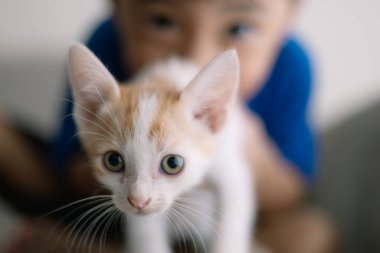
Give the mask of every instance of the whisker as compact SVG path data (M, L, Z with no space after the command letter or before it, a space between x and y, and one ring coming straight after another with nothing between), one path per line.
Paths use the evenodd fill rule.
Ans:
M79 107L89 113L93 116L94 116L98 119L102 121L109 129L112 129L108 123L102 118L97 114L95 113L83 106L78 103L75 102L75 101L65 98L64 100L73 104L78 107ZM68 116L73 116L73 114L68 114L70 115L65 115L65 117L63 119Z
M125 140L125 136L124 136L121 128L119 124L117 118L116 120L116 116L115 112L112 107L109 107L110 106L106 103L105 102L96 85L95 88L95 89L98 95L102 101L103 104L106 108L108 112L111 117L111 121L112 120L115 127L118 131L121 139ZM111 110L109 109L111 108ZM111 113L112 111L112 115Z
M215 223L215 220L206 215L198 210L187 205L180 203L179 203L175 201L173 204L178 207L190 214L194 216L195 217L201 217L206 223L207 221L207 225L210 225L210 229L211 228L214 230L214 228L212 224ZM215 232L217 232L216 231L212 231Z
M93 143L99 142L103 142L108 144L112 146L113 144L114 146L114 142L112 140L108 140L101 138L92 138L91 140L86 142L87 146L89 146L93 145ZM85 149L84 149L81 151L85 151ZM84 146L81 147L84 148Z
M96 135L97 136L103 137L104 140L108 140L111 143L115 142L114 141L113 139L103 134L95 132L85 131L81 131L77 132L76 136L80 134Z
M60 211L64 209L83 202L96 199L94 200L100 199L98 200L105 199L111 199L111 195L97 195L95 196L87 197L70 203L64 206L58 208L52 211L41 216L40 219L46 218L47 216L52 214L53 213Z
M106 209L103 209L101 213L93 220L91 222L84 232L79 240L84 247L86 247L88 241L90 238L91 243L90 244L89 252L91 252L93 243L99 230L107 219L106 219L108 215L113 208L114 208L113 205L108 205Z
M174 219L172 222L171 218L175 219L169 215L165 213L165 216L164 216L168 221L171 226L172 226L175 233L179 240L179 242L180 252L183 253L182 247L182 243L180 240L182 239L185 249L185 253L187 253L187 247L186 238L184 232L180 229ZM170 208L169 210L169 214L171 214Z
M178 211L173 208L171 210L173 217L175 217L177 221L179 221L183 226L185 230L186 228L187 233L188 233L194 247L195 252L198 252L197 244L192 232L191 233L190 227L189 227L187 222L185 222L185 220L183 216L180 216Z
M70 248L72 249L78 235L81 231L84 226L88 223L88 220L92 219L95 215L103 210L109 206L112 201L108 201L106 202L101 204L88 210L77 218L73 223L75 224L69 226L61 233L65 233L71 226L71 229L68 236L67 235L66 243L72 236L75 230L76 232L74 238L72 239L72 243L70 244ZM78 225L86 218L88 219L83 222L83 223L79 229L77 230Z
M207 251L206 247L207 248L202 236L198 230L190 220L186 218L183 214L174 208L172 210L178 214L192 229L196 234L200 240L200 241L202 245L202 249L203 247L204 252L208 252ZM197 252L197 249L196 250Z
M91 205L93 205L99 202L104 201L103 199L96 199L94 200L90 200L90 201L79 206L72 210L68 213L62 218L60 219L54 227L51 232L52 234L55 230L56 232L57 227L63 223L67 218L71 216L75 213L79 211L79 210Z
M107 235L110 228L114 223L119 215L118 209L115 207L114 206L110 213L108 222L106 225L105 229L104 229L100 238L100 246L99 253L101 253L102 249L104 249L106 245Z
M106 129L102 126L96 122L91 120L79 115L77 115L80 119L92 124L96 126L102 130L106 133L110 135L111 137L113 134L113 133L109 131L111 130L107 129Z

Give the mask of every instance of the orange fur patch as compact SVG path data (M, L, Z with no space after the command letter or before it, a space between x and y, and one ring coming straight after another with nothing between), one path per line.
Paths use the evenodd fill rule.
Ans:
M180 102L180 93L175 86L161 79L152 80L150 85L134 84L126 84L120 86L120 98L112 102L109 106L110 108L99 118L91 131L95 132L105 137L103 138L96 135L84 135L83 139L86 150L90 156L97 156L102 155L102 151L97 149L100 146L113 146L115 143L109 143L111 139L118 143L118 146L122 149L127 141L134 136L135 123L137 116L140 100L143 94L157 97L157 109L152 112L152 121L147 131L149 140L156 145L160 151L166 147L177 145L184 138L190 140L196 147L201 149L206 154L211 154L214 150L213 145L210 145L210 133L206 131L202 132L197 131L192 125L195 122L189 122L182 118L185 109ZM96 170L99 174L104 172ZM116 129L119 125L122 129ZM171 136L175 138L166 138Z

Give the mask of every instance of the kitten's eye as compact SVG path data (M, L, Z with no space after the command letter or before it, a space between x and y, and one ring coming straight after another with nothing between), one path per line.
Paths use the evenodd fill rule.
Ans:
M171 154L164 157L161 162L161 168L166 174L171 175L175 175L182 171L182 170L184 166L184 160L181 156L172 154Z
M121 154L115 151L108 151L103 157L103 162L105 167L109 170L113 172L119 172L124 169L124 162L122 157Z

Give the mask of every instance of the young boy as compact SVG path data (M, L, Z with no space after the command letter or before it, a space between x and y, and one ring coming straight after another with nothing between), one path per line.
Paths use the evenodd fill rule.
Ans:
M329 252L331 244L331 230L323 216L310 210L301 209L299 205L308 183L312 181L315 173L315 159L313 138L307 120L307 108L311 83L310 65L306 55L300 45L289 36L289 27L297 4L297 0L113 0L114 14L112 18L99 26L88 42L88 46L106 65L119 81L124 82L144 66L158 60L175 55L191 59L201 67L218 53L229 48L236 48L240 59L241 72L240 96L246 115L247 156L251 160L256 179L260 215L258 221L257 237L260 242L275 252ZM57 172L66 175L69 183L79 192L91 193L91 184L84 183L92 180L89 165L81 151L80 145L77 139L68 140L76 134L72 117L66 117L54 145L54 161ZM67 102L65 114L70 114L72 110L72 103Z

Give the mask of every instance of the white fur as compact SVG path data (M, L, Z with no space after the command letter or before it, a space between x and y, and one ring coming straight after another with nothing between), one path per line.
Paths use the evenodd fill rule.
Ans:
M247 253L251 251L252 230L255 213L255 202L250 169L247 165L242 147L242 121L240 113L235 104L239 80L239 68L236 52L228 51L217 57L194 77L194 68L175 60L170 61L170 64L156 65L143 73L138 79L148 82L151 75L159 75L174 81L182 92L180 102L187 106L187 111L177 112L178 120L182 120L193 126L195 130L210 136L214 152L210 155L199 149L193 137L179 132L165 141L179 143L159 148L157 144L151 142L148 137L149 127L157 110L157 96L143 94L139 101L137 117L135 121L134 135L125 140L126 144L121 152L126 162L126 171L123 175L106 172L108 176L99 178L103 184L112 190L115 205L127 215L127 253L170 253L170 240L184 237L193 238L197 243L198 252L225 253ZM166 176L159 168L161 159L168 154L179 154L185 158L185 168L178 176ZM193 116L209 106L217 106L226 109L221 111L227 117L213 133L209 128L209 121L215 117L206 117L202 121ZM128 204L128 196L143 199L150 199L150 204L140 211ZM102 157L97 157L96 166L103 168ZM74 94L80 85L73 85ZM173 201L185 206L182 210ZM73 81L77 71L73 69ZM183 79L177 78L185 73ZM111 148L107 147L104 152Z

